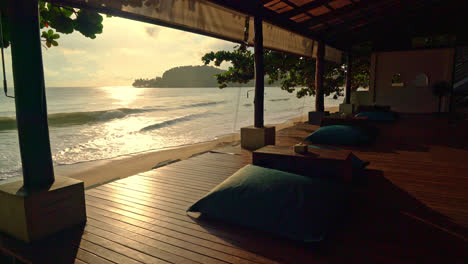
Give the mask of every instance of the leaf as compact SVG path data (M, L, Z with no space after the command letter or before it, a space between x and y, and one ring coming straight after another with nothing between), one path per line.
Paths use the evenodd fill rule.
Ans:
M58 34L54 34L50 37L53 39L59 39L60 37L60 35Z
M53 46L58 46L58 42L54 40L52 40L51 43Z
M66 17L68 18L73 14L73 10L70 8L60 8L61 13Z
M103 19L101 15L95 12L83 10L79 10L77 17L74 21L75 21L75 29L77 30L85 36L90 38L92 39L96 38L96 34L98 34L102 33L103 25L102 26L102 21Z
M47 40L46 45L49 49L51 46L51 42L48 42Z
M47 32L48 36L50 36L54 34L52 29L49 29Z

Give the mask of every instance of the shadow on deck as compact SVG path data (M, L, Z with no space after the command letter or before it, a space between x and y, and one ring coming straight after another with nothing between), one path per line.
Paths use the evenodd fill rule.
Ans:
M26 263L266 263L466 263L468 256L467 238L468 215L468 173L466 136L468 132L466 121L410 117L406 117L385 132L387 139L376 142L375 146L353 151L360 159L371 161L365 182L353 188L349 212L340 225L324 242L313 244L305 244L277 238L271 235L240 227L187 216L184 210L233 173L251 161L251 153L238 147L224 148L147 172L106 184L86 191L88 221L86 226L63 232L45 241L27 246L7 237L1 237L0 249L8 255L13 255ZM277 144L290 146L300 141L318 127L302 124L277 132Z

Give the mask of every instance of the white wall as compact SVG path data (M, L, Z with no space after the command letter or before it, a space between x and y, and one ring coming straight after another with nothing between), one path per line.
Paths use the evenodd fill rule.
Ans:
M438 98L432 95L431 87L434 82L441 81L447 81L451 83L453 63L453 49L426 49L422 50L382 52L373 53L371 61L370 92L374 99L374 102L379 105L390 105L394 111L412 113L429 113L438 111ZM422 86L415 85L416 76L422 73L428 76L428 85ZM395 73L400 73L403 86L392 86L392 78ZM448 107L448 98L443 98L443 111L447 111Z

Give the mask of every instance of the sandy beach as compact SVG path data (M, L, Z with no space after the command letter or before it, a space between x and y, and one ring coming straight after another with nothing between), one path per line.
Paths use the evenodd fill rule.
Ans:
M117 158L107 160L93 161L69 166L65 169L60 167L56 167L56 175L65 176L81 180L85 183L85 187L88 188L109 182L114 180L123 178L147 171L175 161L186 159L194 155L216 149L225 146L239 145L240 139L240 133L236 133L224 136L211 141L181 146L122 156ZM307 115L291 119L287 122L274 125L277 131L291 126L298 122L303 122L307 120ZM332 112L338 111L338 107L330 107L325 110Z

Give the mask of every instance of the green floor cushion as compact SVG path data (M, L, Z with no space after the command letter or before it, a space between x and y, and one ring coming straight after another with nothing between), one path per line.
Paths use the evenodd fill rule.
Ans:
M373 121L395 121L395 116L393 112L389 112L377 111L375 112L361 112L356 115L356 117L367 117L368 120Z
M371 136L363 129L355 126L341 125L333 125L321 127L316 131L310 135L305 138L305 142L306 141L316 144L335 145L343 145L356 146L365 145L371 143L372 136Z
M333 224L343 214L346 192L345 186L337 181L320 178L311 178L294 174L252 165L247 165L235 173L190 207L187 212L199 212L202 216L244 226L271 233L295 240L310 242L322 240Z

